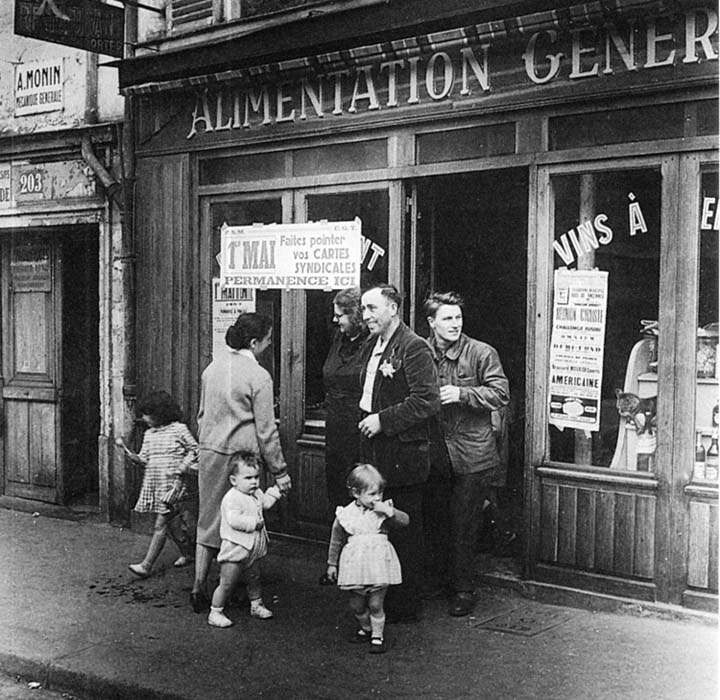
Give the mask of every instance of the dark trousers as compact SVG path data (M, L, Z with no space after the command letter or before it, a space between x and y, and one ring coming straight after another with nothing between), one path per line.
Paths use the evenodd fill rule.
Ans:
M385 611L389 616L404 617L415 617L421 613L421 595L424 576L424 553L422 507L424 484L410 486L386 487L383 499L392 499L395 507L407 513L410 519L408 526L404 527L388 526L389 539L395 548L401 564L403 583L389 588L385 600Z
M450 478L431 476L426 485L423 497L423 510L427 555L425 563L428 571L427 582L428 588L449 586L456 592L470 592L474 590L474 563L483 514L483 503L489 498L493 475L491 471L464 475L453 474Z

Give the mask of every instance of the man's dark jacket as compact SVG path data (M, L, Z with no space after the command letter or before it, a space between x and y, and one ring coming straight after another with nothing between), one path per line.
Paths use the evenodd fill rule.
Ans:
M384 348L375 378L372 396L372 412L379 415L382 432L374 438L363 440L363 457L380 469L389 486L404 486L424 483L427 479L429 468L428 448L429 432L429 419L440 411L438 376L430 346L406 325L402 321ZM368 340L368 358L375 344L374 338ZM364 370L360 380L364 385L365 375Z

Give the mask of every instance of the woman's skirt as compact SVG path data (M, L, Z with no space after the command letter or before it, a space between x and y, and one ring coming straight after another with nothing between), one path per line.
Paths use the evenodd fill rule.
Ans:
M198 508L197 543L208 547L219 549L221 545L220 531L221 503L223 497L230 487L229 477L232 470L231 463L232 454L218 453L214 451L201 448L199 452L198 481Z

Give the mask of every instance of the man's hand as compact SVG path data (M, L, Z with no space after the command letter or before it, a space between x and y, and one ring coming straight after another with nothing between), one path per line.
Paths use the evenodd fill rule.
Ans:
M458 386L450 385L445 385L440 387L440 396L441 404L445 404L460 403L460 389Z
M275 478L275 482L280 490L281 494L285 495L288 494L292 487L291 478L289 474L285 474L284 476L280 476Z
M382 431L380 420L378 414L370 414L361 421L358 425L360 432L364 437L369 438L375 437L377 435Z
M327 579L333 583L337 583L337 566L332 565L328 565L326 572Z

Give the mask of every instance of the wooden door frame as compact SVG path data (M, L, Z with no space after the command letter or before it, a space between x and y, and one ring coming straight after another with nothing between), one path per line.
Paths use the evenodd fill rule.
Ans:
M6 432L7 428L5 396L15 386L14 355L15 336L13 319L9 316L14 312L11 283L11 255L16 242L35 238L48 242L51 256L51 287L50 298L51 312L48 316L52 323L53 357L48 359L46 381L28 382L38 384L34 391L40 391L47 401L55 404L54 430L55 474L55 487L38 487L48 489L48 493L52 493L52 502L59 504L64 503L64 486L60 400L62 391L62 247L55 230L47 229L13 229L0 243L2 262L2 298L0 302L2 311L2 339L1 346L2 377L0 381L0 397L2 421L2 453L0 457L0 484L3 493L7 493ZM18 399L23 393L23 384L17 384ZM27 497L31 497L32 484L29 484ZM45 346L50 346L45 338Z

